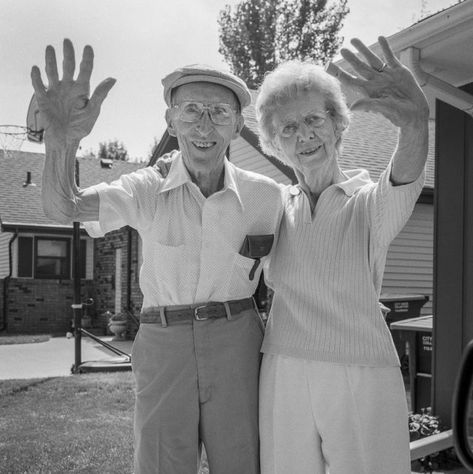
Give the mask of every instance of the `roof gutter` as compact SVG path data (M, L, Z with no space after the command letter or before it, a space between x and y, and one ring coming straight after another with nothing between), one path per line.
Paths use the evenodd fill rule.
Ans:
M401 52L401 62L405 64L415 75L421 87L427 90L437 98L459 109L472 116L473 116L473 95L463 91L452 85L424 71L420 65L420 49L413 47L409 47Z

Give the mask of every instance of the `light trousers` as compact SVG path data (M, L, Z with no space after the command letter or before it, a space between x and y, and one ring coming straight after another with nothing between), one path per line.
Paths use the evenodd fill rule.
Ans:
M264 354L260 376L260 412L261 474L410 474L410 461L407 402L402 377L398 367L381 368L344 365L300 359L277 355Z
M134 425L135 443L134 474L188 474L197 473L201 440L205 446L211 474L259 474L258 401L258 379L261 357L260 350L263 334L262 323L256 311L251 309L232 316L231 321L224 318L202 321L186 321L170 323L165 328L158 324L142 324L135 339L132 352L132 364L136 385L136 400Z

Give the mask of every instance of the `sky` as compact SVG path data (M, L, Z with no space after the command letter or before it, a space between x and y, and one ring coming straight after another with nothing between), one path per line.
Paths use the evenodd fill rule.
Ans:
M237 0L0 0L0 125L25 125L27 108L33 92L30 79L30 70L33 65L39 65L46 83L44 68L44 49L50 43L55 49L61 72L63 38L70 38L74 44L78 66L84 45L91 44L95 53L95 62L91 82L91 91L105 77L115 77L117 81L103 105L102 110L92 133L81 142L81 154L97 150L99 142L117 139L124 144L133 160L145 160L149 155L155 138L158 142L165 130L164 112L166 107L162 95L161 79L171 71L186 64L203 63L222 68L228 68L218 50L218 13L226 4L235 5ZM374 43L379 35L389 36L409 26L428 14L434 13L454 4L457 0L348 0L349 11L340 34L345 38L344 46L348 46L351 38L358 37L368 45ZM24 151L43 152L45 146L26 142L21 146Z

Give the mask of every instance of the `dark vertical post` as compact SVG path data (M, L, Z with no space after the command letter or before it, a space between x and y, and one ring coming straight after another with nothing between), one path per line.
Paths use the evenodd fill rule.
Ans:
M81 291L80 264L80 222L73 222L72 255L73 267L72 265L73 285L73 305L72 303L75 334L75 353L74 372L77 372L82 362L81 357L81 322L82 314ZM76 158L76 167L75 171L76 175L76 182L79 187L79 164Z
M467 114L441 101L436 102L436 165L435 188L435 236L434 240L433 355L432 405L434 413L446 424L450 424L453 389L461 358L462 350L468 340L473 338L473 326L471 322L473 306L472 292L473 284L473 195L472 191L473 177L473 149L471 136L473 132L473 120Z
M465 126L464 130L465 136L465 165L464 186L465 190L464 219L463 223L464 227L464 241L463 264L464 275L463 284L463 292L464 296L463 305L462 331L463 335L462 344L463 349L473 338L473 117L469 115L465 115ZM466 90L473 94L473 83Z

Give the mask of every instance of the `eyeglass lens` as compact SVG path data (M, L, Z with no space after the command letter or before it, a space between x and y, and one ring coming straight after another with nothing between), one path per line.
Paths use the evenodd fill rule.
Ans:
M316 129L322 127L326 120L327 116L323 116L313 113L311 113L303 117L302 121L292 121L284 125L280 133L282 137L288 138L292 137L299 129L301 122L303 122L308 128L312 129Z
M235 110L228 104L223 103L211 104L204 104L200 102L183 102L177 106L179 109L179 119L185 122L191 123L199 121L202 118L204 111L208 110L212 123L219 125L227 125L233 123L235 116Z

